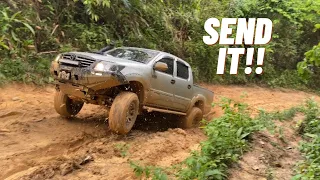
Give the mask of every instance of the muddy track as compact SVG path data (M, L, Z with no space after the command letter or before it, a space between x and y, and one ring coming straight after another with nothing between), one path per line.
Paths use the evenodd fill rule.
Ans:
M129 160L138 161L144 164L150 165L169 166L180 162L189 156L190 151L198 148L198 144L206 138L201 129L192 129L184 130L176 128L171 119L162 117L158 114L152 114L146 117L141 117L130 134L126 136L118 136L109 131L106 121L106 110L94 105L85 105L78 116L69 120L63 119L54 111L53 100L54 88L50 86L46 87L40 87L21 85L11 85L1 89L0 94L0 179L42 179L46 178L61 179L136 179L128 162ZM215 92L215 103L222 97L227 97L248 103L253 111L262 108L266 110L274 110L285 109L301 103L307 98L314 96L320 103L320 98L315 95L293 90L274 90L255 87L223 86L203 85ZM218 108L214 108L209 118L219 116L223 112ZM121 151L122 146L127 148ZM240 96L245 97L240 100Z

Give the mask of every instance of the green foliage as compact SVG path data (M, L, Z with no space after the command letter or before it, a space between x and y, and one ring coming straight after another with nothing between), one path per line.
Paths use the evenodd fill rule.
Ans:
M267 84L272 87L283 87L299 89L306 89L306 81L302 78L301 78L296 70L286 70L279 74L273 78L272 78L269 80L268 80Z
M95 13L95 8L100 7L98 6L105 7L110 7L110 0L81 0L81 2L85 5L87 14L90 15L93 20L97 21L99 20L99 16ZM78 2L80 0L74 0L74 2Z
M312 100L308 100L306 104L306 108L304 109L305 117L304 121L300 125L300 131L305 137L306 141L301 144L300 151L304 154L305 160L297 164L296 171L297 175L293 177L293 179L312 180L319 179L320 175L320 109L316 102Z
M114 148L115 148L116 151L120 152L121 157L126 157L128 154L129 145L124 143L118 143L120 144L115 144Z
M307 101L305 110L304 111L306 117L304 120L304 128L302 132L304 133L319 134L320 136L320 124L319 120L320 116L320 110L318 105L316 102L316 101L310 99L310 100Z
M305 53L305 57L304 61L298 63L297 66L300 77L301 76L305 79L309 79L313 77L317 78L319 79L320 73L320 69L319 71L320 65L320 43L316 46L315 46L310 50ZM315 82L315 83L320 82L319 80Z
M318 135L319 136L314 136L310 142L303 143L300 148L300 151L304 154L305 160L297 165L297 172L298 174L293 177L293 179L312 180L317 180L320 176L320 136Z
M27 60L23 60L20 58L18 58L14 60L7 58L1 60L0 67L0 85L5 83L9 81L18 81L26 83L33 82L40 85L43 84L53 82L53 80L50 76L48 69L50 65L51 61L47 58L29 57L33 59Z
M289 109L282 111L279 112L279 111L271 113L269 114L273 117L270 119L282 121L286 120L290 120L291 119L295 116L297 112L304 112L303 107L299 106L295 107L293 107Z
M0 53L2 49L12 53L13 51L24 50L20 47L23 46L32 45L33 41L28 41L29 38L31 38L35 35L35 31L34 30L29 23L26 18L24 18L21 11L20 11L13 13L8 7L4 8L3 9L0 5L0 25L1 29L0 30L1 34L0 39ZM25 39L24 38L25 36L29 37ZM22 49L17 49L20 48Z
M224 109L224 113L222 116L207 123L204 130L208 138L207 140L201 143L201 148L200 152L193 152L191 156L185 160L185 164L186 168L184 168L179 172L178 177L181 179L224 179L227 177L226 170L232 163L237 161L239 158L248 148L247 144L250 134L263 128L264 128L264 124L259 122L264 120L263 118L256 120L251 118L245 104L232 102L230 99L224 99L220 106Z
M167 174L166 173L163 168L152 166L144 166L146 167L139 165L139 164L132 161L130 161L130 162L131 169L132 167L134 171L136 176L139 177L143 177L154 180L167 180L168 178Z
M202 82L214 82L226 84L239 84L256 83L297 88L305 86L315 88L320 86L318 69L312 71L311 78L305 80L297 76L296 69L297 63L304 59L304 53L308 51L304 63L299 64L304 70L316 56L317 48L309 51L315 45L319 43L320 39L318 27L320 22L319 9L319 0L309 0L305 1L293 0L269 0L265 1L251 0L223 0L219 1L203 0L190 0L184 1L170 0L166 1L152 0L148 1L134 0L75 0L71 1L55 0L43 0L39 1L0 2L0 25L1 29L0 42L0 58L20 58L27 63L25 59L31 54L37 54L41 57L43 52L51 51L62 52L69 50L82 51L94 51L99 49L111 42L115 42L116 45L135 46L162 50L176 55L189 62L196 73L196 80ZM222 76L216 76L217 61L220 45L210 46L203 43L202 38L206 34L203 28L204 21L212 17L216 17L220 19L224 17L267 17L273 21L273 40L265 47L267 51L264 62L264 75L248 75L244 74L245 62L245 57L241 56L238 75L229 75L230 57L227 58L226 74ZM243 45L231 46L232 47L247 47Z
M320 1L309 0L305 1L295 0L269 0L265 1L247 0L240 4L240 8L234 13L239 15L239 17L269 17L273 22L273 39L268 45L268 50L264 62L264 72L269 74L264 74L261 80L264 81L273 86L283 86L296 88L296 86L304 86L305 83L307 87L319 88L319 83L314 83L319 74L309 81L306 81L300 78L293 72L296 68L297 63L301 61L304 57L304 53L309 50L315 45L319 43L320 39L319 35L320 31L314 28L320 20Z

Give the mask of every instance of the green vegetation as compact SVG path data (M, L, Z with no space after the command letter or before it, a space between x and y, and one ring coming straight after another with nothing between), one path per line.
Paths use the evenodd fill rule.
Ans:
M8 81L18 81L28 83L28 82L32 82L40 85L43 84L53 82L53 78L51 78L49 72L48 67L50 66L50 62L48 59L52 57L50 56L46 56L49 58L45 58L45 56L41 56L43 57L36 57L33 59L24 60L21 58L17 58L13 60L9 58L5 58L1 60L0 67L0 85L1 85Z
M301 162L297 165L296 171L297 175L292 179L313 180L319 179L320 175L320 108L315 101L308 100L306 107L304 111L305 115L305 119L300 125L300 133L304 136L305 140L300 147L300 151L304 154L305 160Z
M320 62L320 42L318 45L313 47L312 49L305 53L305 57L304 61L298 63L298 71L300 75L301 76L305 79L309 80L309 82L314 82L312 83L316 84L310 87L316 87L317 85L317 84L320 84L319 72Z
M129 145L125 143L117 143L119 144L115 144L114 147L114 148L117 153L118 151L121 157L126 157L128 154Z
M181 170L178 174L179 178L184 179L224 179L227 177L226 172L226 168L232 164L230 163L236 162L241 155L248 149L247 142L250 134L261 129L262 127L259 121L254 120L250 117L245 104L235 103L234 106L231 106L232 101L226 98L220 106L224 109L224 113L222 116L207 123L204 128L205 133L208 137L208 139L201 143L201 149L199 152L195 151L185 162L186 167Z
M167 180L168 178L167 172L162 168L153 166L145 166L145 167L138 164L132 161L130 161L130 165L132 169L133 168L134 171L136 176L138 177L142 177L151 178L153 180Z
M136 46L162 50L172 53L188 61L194 69L198 81L206 82L229 83L241 84L252 83L266 84L272 86L276 86L300 88L307 87L319 89L319 51L319 44L320 0L314 0L301 1L297 0L267 0L263 1L255 0L189 0L185 1L175 0L160 1L156 0L147 1L135 0L72 0L68 1L60 0L49 0L33 1L29 0L19 1L6 0L0 2L0 82L13 81L39 81L39 83L50 82L49 74L45 72L54 56L58 53L72 50L87 51L94 51L112 42L119 46ZM267 52L264 62L264 75L245 75L244 71L245 65L245 57L241 58L238 76L231 75L217 76L216 71L219 45L207 46L202 41L202 36L206 35L202 25L209 17L216 17L220 19L224 17L267 17L273 21L273 40L266 46ZM18 65L24 67L13 73L11 67ZM299 62L299 70L300 78L296 70ZM245 47L243 44L231 47ZM227 67L230 63L230 58L228 58ZM20 74L21 70L26 72Z

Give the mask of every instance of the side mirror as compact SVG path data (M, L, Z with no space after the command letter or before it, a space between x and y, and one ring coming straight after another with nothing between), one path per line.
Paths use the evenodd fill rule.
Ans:
M168 69L168 65L165 63L161 62L157 62L154 66L154 69L158 71L164 72Z

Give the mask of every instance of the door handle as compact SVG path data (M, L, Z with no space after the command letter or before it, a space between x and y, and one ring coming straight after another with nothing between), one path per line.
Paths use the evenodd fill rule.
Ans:
M191 89L191 85L186 86L189 88L187 89Z
M175 80L173 78L171 81L171 84L175 84Z

